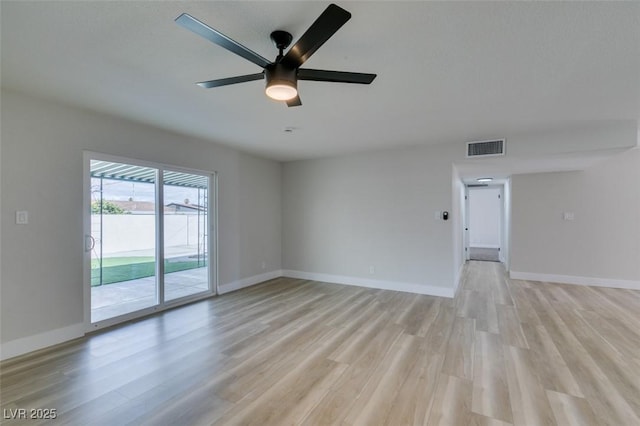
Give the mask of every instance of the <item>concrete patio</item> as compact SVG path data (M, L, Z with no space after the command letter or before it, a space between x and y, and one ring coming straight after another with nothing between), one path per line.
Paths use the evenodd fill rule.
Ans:
M115 283L91 288L91 323L96 322L156 305L156 276ZM169 301L208 290L208 267L202 267L193 269L165 274L165 301Z

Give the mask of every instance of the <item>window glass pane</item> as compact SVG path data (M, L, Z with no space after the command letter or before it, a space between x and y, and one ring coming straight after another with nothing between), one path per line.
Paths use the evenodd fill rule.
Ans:
M164 277L165 301L170 301L209 290L208 239L208 199L209 179L205 176L165 170L164 175L164 184L163 188L164 206Z
M93 323L144 309L158 304L158 296L156 278L156 183L157 169L104 161L91 160L90 166L91 178L91 235L92 239L91 262L91 322Z

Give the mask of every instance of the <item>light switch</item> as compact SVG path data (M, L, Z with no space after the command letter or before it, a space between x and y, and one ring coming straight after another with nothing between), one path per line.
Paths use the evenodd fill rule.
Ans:
M563 215L563 219L567 221L573 221L575 216L574 217L574 212L564 212Z
M435 211L434 214L434 220L440 220L441 218L441 212L439 211Z
M22 224L20 225L28 224L28 211L16 211L16 224Z

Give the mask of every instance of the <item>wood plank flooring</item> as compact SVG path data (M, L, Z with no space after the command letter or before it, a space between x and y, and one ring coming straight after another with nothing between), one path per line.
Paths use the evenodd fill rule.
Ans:
M457 298L449 299L283 278L167 312L0 364L0 396L4 424L126 425L131 424L166 425L559 425L640 425L640 292L510 280L499 262L468 262ZM56 420L9 419L16 409L56 408Z

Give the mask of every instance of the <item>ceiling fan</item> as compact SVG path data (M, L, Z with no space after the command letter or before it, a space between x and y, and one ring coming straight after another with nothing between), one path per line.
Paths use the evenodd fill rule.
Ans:
M179 25L236 54L263 68L263 72L252 74L200 82L197 85L206 88L217 87L250 81L265 79L266 83L265 93L272 99L286 102L289 107L302 105L297 88L297 80L306 80L345 83L370 84L375 78L377 74L358 73L300 68L311 56L319 48L341 27L351 18L351 13L331 3L285 55L283 52L292 41L292 35L286 31L276 30L271 33L271 39L280 52L273 63L268 60L188 14L184 13L175 20Z

